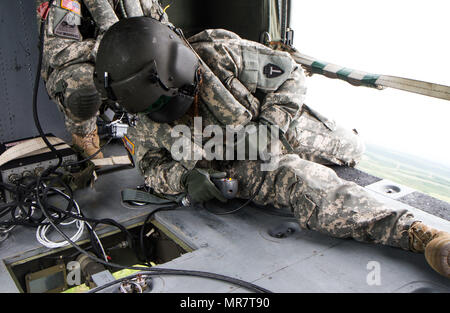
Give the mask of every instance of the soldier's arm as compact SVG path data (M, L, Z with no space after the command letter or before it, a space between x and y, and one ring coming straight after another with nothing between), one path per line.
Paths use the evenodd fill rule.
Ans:
M288 129L292 121L300 114L306 92L305 81L305 76L303 70L299 67L294 69L287 80L275 91L267 93L261 104L261 112L259 118L262 120L278 127L285 133Z
M95 59L100 42L107 30L113 25L119 21L119 19L115 12L118 11L118 14L129 18L139 16L148 16L161 21L164 24L171 25L167 15L160 5L158 0L137 0L124 2L124 6L120 9L116 8L116 11L111 7L109 0L83 0L83 1L90 13L98 28L99 32L98 36L92 51L91 56Z
M187 145L198 153L202 157L204 152L202 148L192 143L190 137L186 136L172 136L172 127L168 124L152 122L149 118L141 113L135 127L129 128L127 136L124 140L125 146L132 155L137 166L145 178L146 185L152 188L158 193L171 195L178 194L184 191L181 181L182 175L196 166L197 161L193 157L193 153L174 158L172 154L172 147L178 143L178 147Z
M233 97L233 100L237 102L249 111L254 119L258 116L260 104L258 100L239 79L239 73L242 67L242 58L239 45L230 45L229 41L241 41L240 37L234 33L223 29L209 29L201 32L189 38L189 42L198 54Z
M154 189L157 193L169 195L174 195L182 193L185 190L181 183L181 176L188 171L181 163L173 160L167 152L166 150L149 150L139 162L139 167L145 178L145 184Z
M183 192L183 188L180 183L181 177L187 170L181 163L173 160L170 156L165 148L158 147L158 143L151 138L151 135L145 136L145 129L140 129L139 125L135 128L129 128L128 134L124 140L127 148L133 156L135 164L143 175L147 186L152 188L158 193L172 195Z
M91 38L83 39L80 29L83 23L87 23L82 16L81 4L77 1L65 1L63 2L55 1L48 14L45 31L44 44L45 60L46 64L52 68L56 69L77 63L92 62L93 58L91 53L96 41Z
M91 15L99 29L101 35L105 32L120 19L118 17L115 12L118 11L120 15L127 18L139 16L148 16L159 20L163 23L168 24L169 22L167 14L166 15L158 0L136 0L124 2L123 7L114 9L109 0L83 0Z
M72 64L89 62L93 62L94 60L92 53L95 44L95 40L91 39L87 39L83 41L77 41L71 40L49 35L45 41L45 53L48 58L48 65L55 69L65 67Z
M197 52L238 102L248 109L252 115L252 120L260 120L278 127L284 132L288 129L292 121L300 112L303 102L303 97L305 93L305 77L302 69L298 67L287 53L275 51L258 43L242 39L237 35L229 31L220 29L214 29L204 31L190 38L189 41ZM254 96L259 91L262 96L258 99Z

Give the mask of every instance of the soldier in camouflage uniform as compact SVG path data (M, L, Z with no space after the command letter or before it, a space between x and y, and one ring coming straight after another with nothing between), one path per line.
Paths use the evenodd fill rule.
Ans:
M99 148L99 138L97 133L96 118L100 104L106 99L102 100L93 83L93 72L98 45L105 31L121 18L135 16L150 16L164 22L168 22L167 16L163 11L157 0L114 0L54 0L52 7L48 10L48 1L38 0L38 25L44 16L48 19L45 29L42 74L49 96L57 103L59 108L65 114L65 124L67 129L72 135L73 143L83 150L88 155L95 153ZM100 152L95 158L103 158Z
M375 200L360 186L340 179L333 170L320 164L333 164L354 166L361 158L364 147L358 135L339 126L304 104L305 86L305 76L301 67L296 65L287 53L273 50L260 44L242 39L232 32L221 30L207 30L190 38L189 42L211 71L204 68L203 83L200 90L199 114L205 127L209 125L244 125L263 121L276 126L283 132L294 151L288 154L284 149L278 169L268 172L261 189L254 199L254 203L291 208L299 220L302 227L319 231L341 238L350 237L362 241L376 242L408 249L408 230L414 219L409 212L390 209ZM146 179L146 184L159 193L175 195L185 191L180 179L184 173L199 165L196 161L184 160L180 162L172 160L167 152L176 139L171 137L171 127L179 123L189 126L194 134L192 117L188 115L170 125L156 123L144 114L140 114L137 126L129 131L128 137L135 145L135 157ZM258 161L212 162L206 165L237 179L239 183L239 198L249 199L255 192L263 175ZM285 73L275 78L269 78L260 74L266 64L278 64Z
M160 195L176 195L187 193L196 199L220 198L217 192L210 192L214 184L205 185L199 190L190 186L190 178L200 172L208 178L208 173L225 172L239 182L238 198L248 199L255 195L253 201L258 204L291 209L302 227L340 238L352 238L359 241L387 245L417 252L428 251L427 260L433 268L450 278L448 259L450 248L450 235L430 228L416 220L409 211L391 208L378 201L357 184L340 179L326 164L353 166L359 161L364 151L363 144L355 131L346 130L304 104L305 88L305 76L301 67L296 64L286 52L276 51L257 43L242 39L234 33L224 30L206 30L188 39L189 43L204 63L200 63L202 79L198 92L198 100L185 115L167 123L154 122L148 110L140 110L136 127L129 129L125 143L143 174L147 185ZM281 145L281 152L277 155L278 167L271 171L261 172L261 160L194 160L191 155L185 155L176 161L170 151L179 138L171 136L175 127L182 125L188 126L194 135L194 120L197 116L202 118L202 130L211 125L223 127L256 124L270 125L278 129L287 142ZM201 155L206 155L204 143L211 139L205 136L202 143L194 138L181 137ZM133 106L119 101L128 111Z

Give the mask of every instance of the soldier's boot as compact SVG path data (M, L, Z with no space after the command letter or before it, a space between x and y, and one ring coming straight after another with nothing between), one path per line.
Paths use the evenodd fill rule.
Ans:
M409 237L410 250L414 252L423 253L429 265L436 271L445 277L450 278L450 234L444 231L440 231L430 227L420 222L414 222L408 231Z
M91 132L91 133L84 136L80 136L75 134L72 134L72 136L73 144L84 151L84 153L88 156L90 156L96 153L100 148L100 140L98 135L97 128L95 128L95 130ZM92 159L99 159L103 158L103 154L104 153L100 152Z

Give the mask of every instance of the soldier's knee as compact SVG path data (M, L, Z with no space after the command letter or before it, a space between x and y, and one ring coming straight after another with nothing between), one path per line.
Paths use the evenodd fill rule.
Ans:
M318 152L319 157L323 157L324 161L322 164L328 164L328 163L352 167L359 163L365 151L365 146L361 138L358 134L356 130L350 130L340 126L337 126L333 132L329 134L329 145Z
M362 139L358 134L356 130L352 130L345 139L346 141L344 147L342 147L342 151L346 151L343 153L344 157L345 165L353 167L360 162L365 151L365 145Z
M100 93L97 90L93 81L93 75L94 67L90 64L78 64L70 66L60 71L55 85L54 92L59 101L68 115L76 121L81 122L92 118L97 114L102 102Z
M298 122L289 135L296 138L291 140L294 142L295 151L301 158L322 164L329 165L335 164L339 165L354 166L360 161L364 152L364 145L360 137L357 132L346 128L325 117L309 107L306 107Z
M365 144L361 137L358 134L355 138L354 151L354 156L353 158L355 163L354 165L358 164L361 160L365 152ZM355 132L357 131L355 130L354 130Z
M82 87L70 93L65 100L65 106L67 110L71 113L73 117L81 121L84 121L94 117L99 109L102 102L101 97L95 87Z

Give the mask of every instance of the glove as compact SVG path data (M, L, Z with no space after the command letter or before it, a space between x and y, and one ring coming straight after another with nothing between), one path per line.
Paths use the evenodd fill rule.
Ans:
M87 161L85 167L85 168L78 172L74 173L68 173L68 172L63 175L63 181L70 186L70 187L73 191L85 188L92 184L93 183L95 179L94 175L95 165L91 161Z
M223 172L219 172L212 170L208 170L195 168L182 175L182 183L186 190L188 194L194 202L205 202L211 200L215 198L222 202L226 202L227 200L217 188L211 180L211 178L225 178L227 174Z

